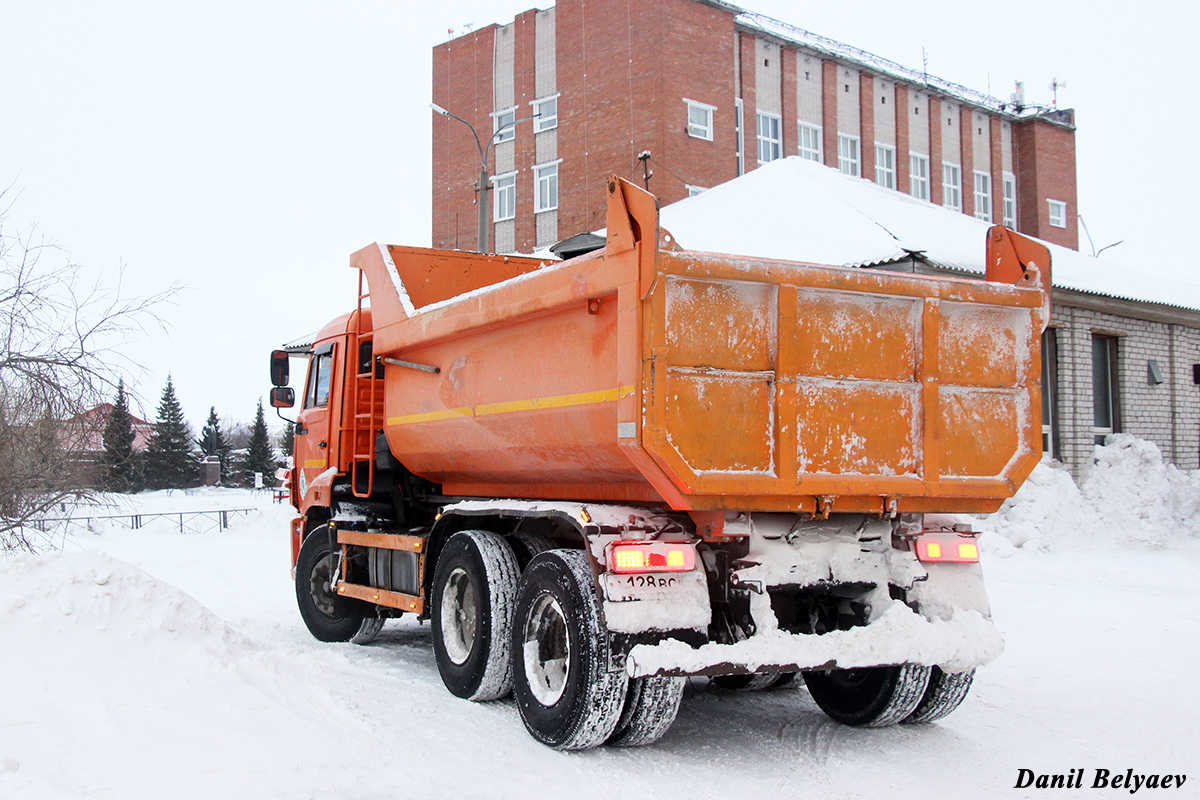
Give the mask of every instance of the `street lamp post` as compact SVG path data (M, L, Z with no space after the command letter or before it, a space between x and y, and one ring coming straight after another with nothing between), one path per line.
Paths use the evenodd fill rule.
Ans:
M492 146L497 143L497 138L509 129L514 128L516 123L533 117L517 119L498 128L487 141L485 146L481 141L478 133L472 124L435 103L430 103L430 108L441 115L457 120L469 128L474 137L480 162L479 181L478 238L478 250L482 253L488 252L489 248L490 177L488 170L488 159Z

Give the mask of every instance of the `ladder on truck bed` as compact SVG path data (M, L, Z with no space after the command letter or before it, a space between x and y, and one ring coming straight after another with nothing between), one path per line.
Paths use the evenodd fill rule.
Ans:
M359 269L358 307L353 328L353 351L357 364L353 380L352 401L354 405L348 426L344 426L343 442L349 442L351 487L354 497L365 498L372 495L375 473L375 440L383 425L382 366L373 351L373 326L368 326L365 320L364 303L369 297L369 290L364 291L366 280L364 272Z

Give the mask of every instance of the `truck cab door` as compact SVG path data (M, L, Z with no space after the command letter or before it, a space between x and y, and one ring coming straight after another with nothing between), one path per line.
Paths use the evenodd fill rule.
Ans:
M297 418L294 442L294 463L297 471L301 505L312 481L329 468L338 466L335 450L336 443L332 441L331 427L335 419L333 411L335 364L337 353L337 343L329 342L315 348L310 358L301 411Z

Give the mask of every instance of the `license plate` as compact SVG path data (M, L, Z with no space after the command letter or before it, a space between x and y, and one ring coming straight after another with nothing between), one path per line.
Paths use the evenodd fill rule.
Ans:
M661 600L679 596L685 593L689 594L699 588L705 588L703 577L698 570L680 573L651 573L619 574L607 573L603 576L606 599L612 601Z

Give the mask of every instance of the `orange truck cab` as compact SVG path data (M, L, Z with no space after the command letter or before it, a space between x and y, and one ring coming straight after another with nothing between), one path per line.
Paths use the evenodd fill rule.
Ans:
M323 327L310 352L297 421L291 496L299 514L292 526L292 552L300 614L318 639L368 641L389 618L408 612L431 621L438 671L451 693L479 701L514 693L525 727L538 740L559 749L648 744L666 732L678 709L685 675L706 675L728 687L764 688L801 674L817 704L836 721L870 726L938 720L963 702L975 669L1001 653L980 572L977 533L950 513L991 513L1021 485L1041 456L1040 335L1048 322L1049 254L1043 246L999 226L988 231L986 281L912 275L687 251L659 226L656 200L626 181L608 183L608 227L604 248L563 262L373 244L351 256L359 277L359 308ZM290 406L284 352L273 353L273 405Z

